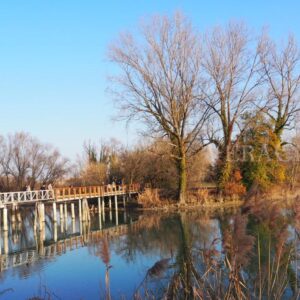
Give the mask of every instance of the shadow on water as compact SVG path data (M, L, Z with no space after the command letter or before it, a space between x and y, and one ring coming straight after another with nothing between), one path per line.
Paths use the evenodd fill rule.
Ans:
M58 222L53 222L51 209L46 209L45 225L40 228L34 209L25 209L20 212L21 216L14 218L10 217L10 224L8 232L1 231L0 282L18 277L22 280L39 276L48 270L48 265L55 267L59 256L63 259L73 250L86 249L88 253L76 252L76 261L71 260L74 264L82 259L86 259L86 255L96 258L99 269L85 275L92 283L96 276L98 284L81 291L89 299L239 299L297 299L299 295L298 254L299 254L300 204L287 209L274 204L258 202L240 210L203 212L204 211L188 211L180 213L136 213L121 211L117 214L107 211L105 215L92 213L90 222L84 222L69 215L60 215L58 209ZM31 294L33 299L80 299L74 294L60 294L55 281L48 286L46 282L41 282L35 295ZM6 285L0 293L0 299L14 295L15 287ZM121 263L126 266L125 273L125 281L119 283L117 278L124 275ZM94 268L95 264L94 260L87 265L87 270ZM72 290L72 282L67 280L64 284ZM137 263L142 259L145 264L138 268ZM24 291L24 298L28 297L29 290ZM60 268L56 272L64 272Z

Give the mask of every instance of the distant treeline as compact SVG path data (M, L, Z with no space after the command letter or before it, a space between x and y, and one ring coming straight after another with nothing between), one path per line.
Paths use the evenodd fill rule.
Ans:
M44 144L27 133L19 132L14 134L6 136L0 136L0 191L12 191L25 190L28 185L33 189L38 188L43 184L51 184L56 183L64 177L69 171L68 159L62 157L58 150L54 149L50 144Z

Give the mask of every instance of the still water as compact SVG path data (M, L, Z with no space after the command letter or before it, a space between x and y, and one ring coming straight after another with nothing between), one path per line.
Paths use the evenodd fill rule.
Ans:
M21 218L10 226L8 233L1 232L1 246L0 299L297 299L299 291L299 269L297 264L299 251L300 205L293 205L288 208L272 204L256 203L250 207L239 209L222 210L206 212L199 210L188 211L179 213L141 213L125 211L113 212L106 212L105 216L91 213L91 222L83 223L76 218L72 220L70 216L53 224L51 209L46 207L46 218L45 227L41 232L36 226L33 210L28 209L21 211Z

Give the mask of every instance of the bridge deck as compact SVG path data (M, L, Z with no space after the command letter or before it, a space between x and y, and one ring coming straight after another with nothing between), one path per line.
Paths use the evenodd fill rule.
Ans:
M0 205L5 205L22 204L49 201L71 201L77 199L88 198L105 197L122 195L131 194L135 194L139 192L140 186L137 184L130 185L120 185L112 186L114 185L98 186L72 187L67 187L55 188L51 190L18 191L14 192L0 193Z

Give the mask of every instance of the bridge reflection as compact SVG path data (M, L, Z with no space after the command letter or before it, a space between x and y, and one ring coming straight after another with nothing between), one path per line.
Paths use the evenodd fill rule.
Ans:
M91 243L95 243L104 238L113 239L125 234L130 230L134 230L136 226L136 220L131 218L125 210L118 212L118 216L112 216L111 212L107 212L103 214L91 214L90 221L83 221L79 217L75 219L70 216L62 216L59 222L54 222L50 212L46 213L44 226L41 227L36 218L36 213L31 209L27 209L20 212L21 216L11 223L8 230L1 230L0 243L0 272L12 268L25 265L29 266L40 260L53 258L56 256L78 248L83 247Z

